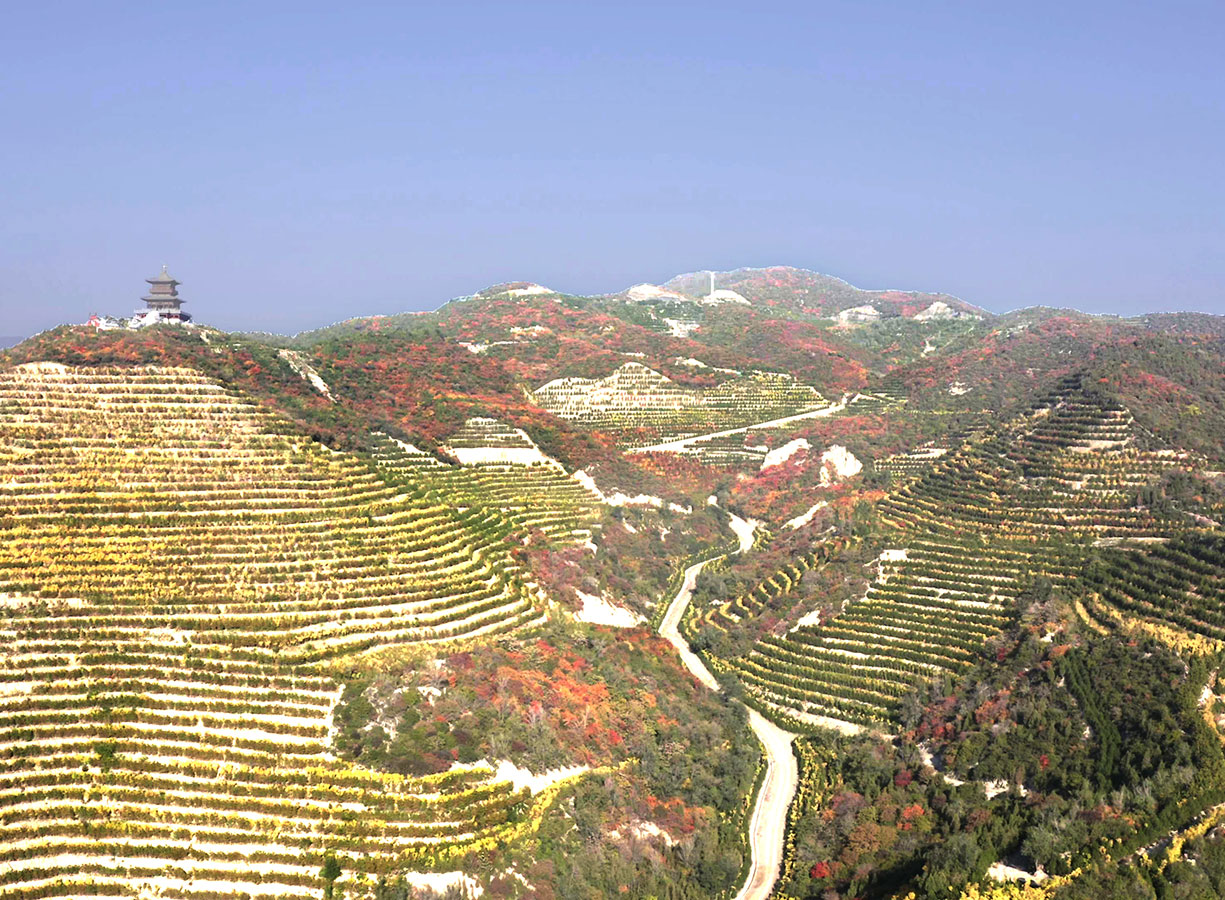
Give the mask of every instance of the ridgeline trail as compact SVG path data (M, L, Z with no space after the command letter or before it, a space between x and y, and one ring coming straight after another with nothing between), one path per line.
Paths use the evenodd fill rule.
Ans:
M749 835L751 863L748 877L736 896L736 900L767 900L779 875L783 853L787 813L798 784L798 768L791 746L796 735L777 726L752 709L748 709L749 722L766 755L767 769L751 815ZM679 625L692 597L698 576L710 560L687 567L681 587L671 602L660 626L660 634L676 648L686 666L697 679L712 690L720 690L718 682L680 634ZM731 514L731 527L739 539L738 553L745 553L752 545L756 524Z

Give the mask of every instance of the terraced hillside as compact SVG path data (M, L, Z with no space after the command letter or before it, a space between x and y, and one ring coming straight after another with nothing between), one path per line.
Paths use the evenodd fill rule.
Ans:
M1136 425L1130 413L1115 402L1085 388L1079 378L1069 378L1023 418L965 445L957 452L943 457L919 480L898 490L881 505L882 516L901 530L928 530L951 533L991 527L996 535L1038 539L1055 534L1088 537L1131 537L1160 536L1168 528L1139 498L1141 491L1169 471L1194 469L1200 463L1189 454L1162 445Z
M906 402L906 398L900 386L895 384L886 384L874 390L857 392L850 397L847 404L847 414L871 414L895 408Z
M877 472L890 474L897 483L920 477L933 468L937 461L963 445L967 441L982 437L987 429L986 423L974 425L958 430L939 439L925 442L919 446L875 461L874 467Z
M743 432L696 441L686 446L682 452L696 457L708 465L721 466L746 465L759 467L770 449L763 444L750 442L748 435Z
M827 402L817 390L785 374L758 372L733 378L705 391L682 387L663 375L639 363L625 363L605 379L567 378L553 380L534 391L532 397L542 408L564 419L615 433L634 432L629 443L638 445L740 426L828 406Z
M885 551L878 562L878 574L864 597L849 604L843 612L825 623L802 624L783 635L763 637L746 657L728 662L760 703L818 725L829 719L879 727L890 727L902 697L921 684L944 673L954 673L970 664L980 644L998 632L1009 616L1008 603L1018 592L1025 555L1000 549L974 548L946 541L921 540L904 550Z
M805 573L819 567L848 546L849 540L840 538L819 543L815 550L799 557L747 591L733 599L717 603L707 610L695 614L684 623L684 632L692 642L703 628L731 629L745 620L762 614L786 601L799 585Z
M1219 647L1225 642L1225 537L1218 532L1186 535L1170 542L1139 549L1108 548L1101 551L1099 560L1085 570L1084 581L1090 594L1089 607L1109 624L1113 619L1136 619L1174 628L1189 634L1201 636Z
M602 518L601 499L592 490L564 470L557 462L544 455L524 432L492 419L482 417L470 419L466 426L449 439L448 450L466 463L458 466L447 465L416 448L381 435L375 435L375 458L380 467L397 478L405 478L437 500L462 508L496 513L521 536L537 532L555 541L589 541Z
M1071 576L1095 539L1155 539L1191 522L1190 517L1156 511L1143 503L1143 494L1163 473L1195 466L1189 455L1156 445L1118 404L1069 378L1022 419L990 434L977 434L955 452L932 454L920 471L879 505L894 544L880 555L877 575L866 595L826 622L799 625L786 634L763 637L746 656L725 661L763 706L813 724L832 720L888 729L897 720L902 699L928 680L962 670L976 660L984 643L999 633L1012 614L1013 602L1038 573L1061 581ZM1196 604L1198 632L1211 633L1209 604ZM707 625L731 627L735 616L710 615ZM1116 586L1106 592L1113 603L1129 605Z
M330 752L331 711L340 691L325 669L332 659L372 648L506 633L541 619L539 603L517 577L501 546L506 522L491 509L456 512L407 479L383 479L369 464L311 443L251 402L186 369L79 369L35 364L0 373L0 602L3 606L4 674L0 679L0 889L5 897L93 895L191 897L248 895L316 896L324 852L336 851L347 873L381 871L398 862L416 867L453 866L457 857L511 831L528 798L481 769L418 779L381 775L338 761Z

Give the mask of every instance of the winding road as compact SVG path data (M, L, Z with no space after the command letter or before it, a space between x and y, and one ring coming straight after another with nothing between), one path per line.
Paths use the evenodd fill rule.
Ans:
M802 420L832 416L845 409L849 399L845 396L836 403L812 410L746 426L711 433L701 434L643 447L627 449L625 453L668 452L681 452L691 445L700 442L759 430L779 427Z
M795 735L776 726L753 709L749 709L749 724L762 745L766 754L767 770L753 807L749 835L751 866L748 878L736 896L736 900L767 900L780 871L783 854L787 812L798 785L798 767L791 748ZM678 595L671 601L660 626L660 634L676 648L686 666L700 682L716 692L720 689L717 681L679 632L679 625L691 599L698 575L710 560L687 567ZM744 553L752 546L755 524L731 514L731 526L739 540L738 553Z

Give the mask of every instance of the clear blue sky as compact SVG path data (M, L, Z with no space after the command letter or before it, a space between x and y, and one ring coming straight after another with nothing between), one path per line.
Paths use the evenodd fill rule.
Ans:
M1092 2L498 3L48 2L7 4L0 44L0 335L26 333L98 312L129 314L150 275L167 262L197 318L222 327L296 331L355 315L427 308L498 281L524 279L580 294L609 291L695 269L790 263L838 275L861 286L946 290L997 311L1040 303L1127 314L1159 308L1225 309L1225 4Z

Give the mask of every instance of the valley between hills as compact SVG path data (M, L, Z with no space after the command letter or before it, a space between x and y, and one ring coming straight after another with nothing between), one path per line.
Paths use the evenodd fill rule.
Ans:
M0 897L266 898L783 900L1217 897L1225 871L1225 318L1192 313L1120 318L1039 307L998 315L946 294L864 290L807 270L778 267L692 274L603 296L569 296L526 281L497 285L429 312L357 318L299 336L227 333L191 321L138 328L63 325L0 352Z

